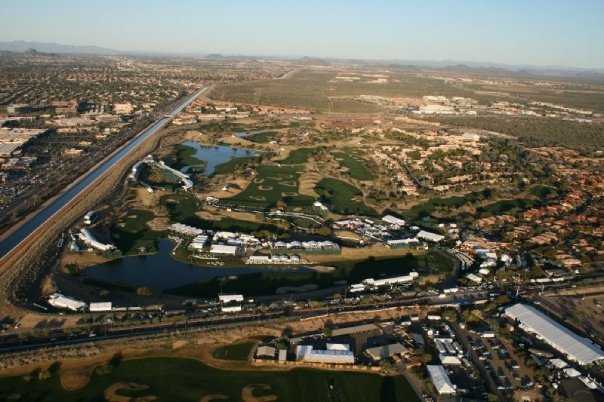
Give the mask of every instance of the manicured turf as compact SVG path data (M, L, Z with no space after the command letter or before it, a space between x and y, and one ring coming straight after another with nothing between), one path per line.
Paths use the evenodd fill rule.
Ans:
M282 201L289 207L300 207L311 206L314 201L313 197L298 195L298 180L300 173L299 167L295 166L285 166L263 165L257 168L257 175L253 182L252 181L244 191L233 197L223 199L223 201L254 207L262 209L275 207L278 201Z
M368 180L372 180L374 176L367 166L367 162L363 160L359 157L355 155L349 150L345 152L334 152L333 155L339 163L343 166L348 169L348 174L354 179L365 181Z
M320 181L315 188L316 192L321 196L322 201L329 205L331 210L339 214L348 215L354 214L361 215L375 216L377 212L360 201L354 199L361 199L362 195L361 191L355 187L345 182L332 178L325 178Z
M216 166L212 175L223 174L231 174L238 170L254 164L254 162L258 160L258 157L243 157L239 158L234 158L222 164Z
M245 342L241 343L237 343L220 347L215 350L213 354L213 357L218 359L227 360L246 361L251 351L254 346L254 342Z
M113 243L117 246L120 251L125 254L137 254L140 249L143 248L149 253L157 251L157 240L161 237L162 233L153 231L147 226L147 222L154 218L153 212L137 209L133 209L119 219L117 223L112 227L111 234Z
M246 137L246 139L252 142L259 143L268 143L271 141L273 141L278 133L275 131L264 131L256 133L250 135Z
M133 397L155 396L157 402L199 402L205 395L224 395L228 401L243 401L242 393L254 386L253 396L275 395L278 401L291 402L329 402L334 401L349 402L384 402L405 401L414 402L418 400L408 383L401 377L383 377L374 374L324 371L305 369L295 369L287 372L257 371L225 371L211 368L193 359L163 358L149 358L145 359L125 361L114 368L96 371L91 380L83 389L68 392L63 389L57 374L48 379L25 381L22 377L4 378L0 379L0 401L55 402L105 401L104 393L111 386L118 383L124 384L133 383L149 387L145 389L119 391L118 395Z
M300 148L291 151L287 158L278 162L282 164L287 165L302 164L306 163L310 156L311 156L318 152L319 148Z

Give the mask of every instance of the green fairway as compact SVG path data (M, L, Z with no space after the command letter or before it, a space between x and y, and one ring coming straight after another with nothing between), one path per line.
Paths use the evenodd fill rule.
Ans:
M147 226L147 222L154 218L154 214L149 211L137 209L133 209L119 219L117 223L112 227L111 231L112 241L123 254L138 254L139 251L144 249L146 253L151 253L157 251L157 242L163 233L153 231Z
M262 209L271 208L276 206L278 202L283 202L290 208L311 206L314 201L313 197L300 195L298 192L298 180L301 172L299 167L295 166L282 166L264 165L257 168L257 176L248 186L245 190L234 197L223 199L224 202L230 202L234 203Z
M317 148L300 148L292 151L290 153L286 159L279 161L281 164L290 165L298 164L302 164L306 163L309 157L317 153L319 149Z
M315 188L316 192L320 195L322 200L329 205L331 210L337 213L347 215L353 214L375 216L377 212L360 201L354 200L363 198L360 190L353 186L345 182L332 178L325 178L319 182Z
M106 401L111 395L163 402L197 402L201 400L250 401L250 396L256 397L273 395L277 401L290 402L329 402L333 401L370 402L419 401L412 389L403 377L383 377L375 374L323 371L308 369L295 369L287 372L261 371L227 371L211 368L193 359L169 358L149 358L122 362L116 366L97 369L88 383L83 389L65 392L56 373L47 379L32 379L26 380L22 377L0 378L0 401L55 402Z
M226 162L216 166L212 175L227 174L232 174L239 170L242 170L249 166L251 166L260 159L255 156L250 157L246 157L234 158Z
M340 163L340 165L346 168L351 178L363 181L371 180L375 177L372 173L367 166L367 162L358 156L351 152L353 151L345 148L344 152L333 152L332 154L335 159Z
M256 143L269 143L269 142L274 140L276 137L278 133L277 131L272 131L268 130L270 131L263 131L251 134L248 136L244 138L247 140Z

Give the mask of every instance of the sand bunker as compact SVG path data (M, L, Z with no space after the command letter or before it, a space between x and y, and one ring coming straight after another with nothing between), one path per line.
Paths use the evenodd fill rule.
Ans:
M149 388L148 385L133 383L116 383L107 388L104 393L105 399L109 402L149 402L157 400L156 396L148 395L150 396L132 397L125 396L117 394L119 390L137 391L143 391Z
M90 375L81 371L82 370L74 371L69 371L61 371L60 376L60 381L63 388L67 391L75 391L83 388L89 383L90 379Z
M259 397L253 395L254 390L258 389L260 390L267 391L271 389L270 385L262 384L251 384L243 388L241 393L241 397L244 402L269 402L278 400L276 395L270 395Z
M200 402L210 402L224 400L228 400L229 398L230 397L220 394L212 394L205 396L200 399Z

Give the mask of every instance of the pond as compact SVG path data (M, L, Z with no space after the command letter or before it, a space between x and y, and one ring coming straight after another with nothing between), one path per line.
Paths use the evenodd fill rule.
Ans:
M195 149L195 158L196 158L205 162L204 175L209 176L213 174L216 167L229 161L236 158L251 157L255 156L258 154L253 150L220 145L212 146L203 145L195 141L186 141L181 144ZM181 171L186 174L190 166L185 166Z
M173 245L170 240L162 239L159 243L159 251L154 255L126 257L88 268L82 272L82 278L106 283L123 285L131 287L148 287L160 291L179 287L193 283L207 282L215 278L230 276L239 276L263 272L285 271L302 272L308 269L300 267L274 267L252 266L230 267L202 267L175 260L171 255Z

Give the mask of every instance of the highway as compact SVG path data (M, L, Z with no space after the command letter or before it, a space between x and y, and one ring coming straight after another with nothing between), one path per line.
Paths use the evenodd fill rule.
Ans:
M69 347L83 344L122 339L133 339L143 337L150 337L211 330L218 329L226 329L238 326L260 323L264 324L280 319L293 320L308 319L332 314L377 312L386 309L419 305L428 306L442 305L452 303L469 303L488 297L491 292L483 289L452 296L426 296L406 298L370 304L350 305L338 305L308 309L292 310L285 310L281 309L268 312L249 312L237 315L219 316L197 318L189 315L187 319L176 322L161 322L144 326L121 328L112 328L108 325L98 325L103 329L91 337L88 332L76 335L70 335L60 332L53 333L44 337L25 340L13 335L0 338L0 355L8 355L21 352L29 352L46 348Z
M0 241L0 262L37 231L41 226L55 215L59 213L81 194L88 190L93 188L94 184L108 171L142 143L162 129L179 113L198 97L207 91L209 87L205 87L179 102L170 113L166 114L144 129L116 151L78 179L69 188L47 203L13 232Z

